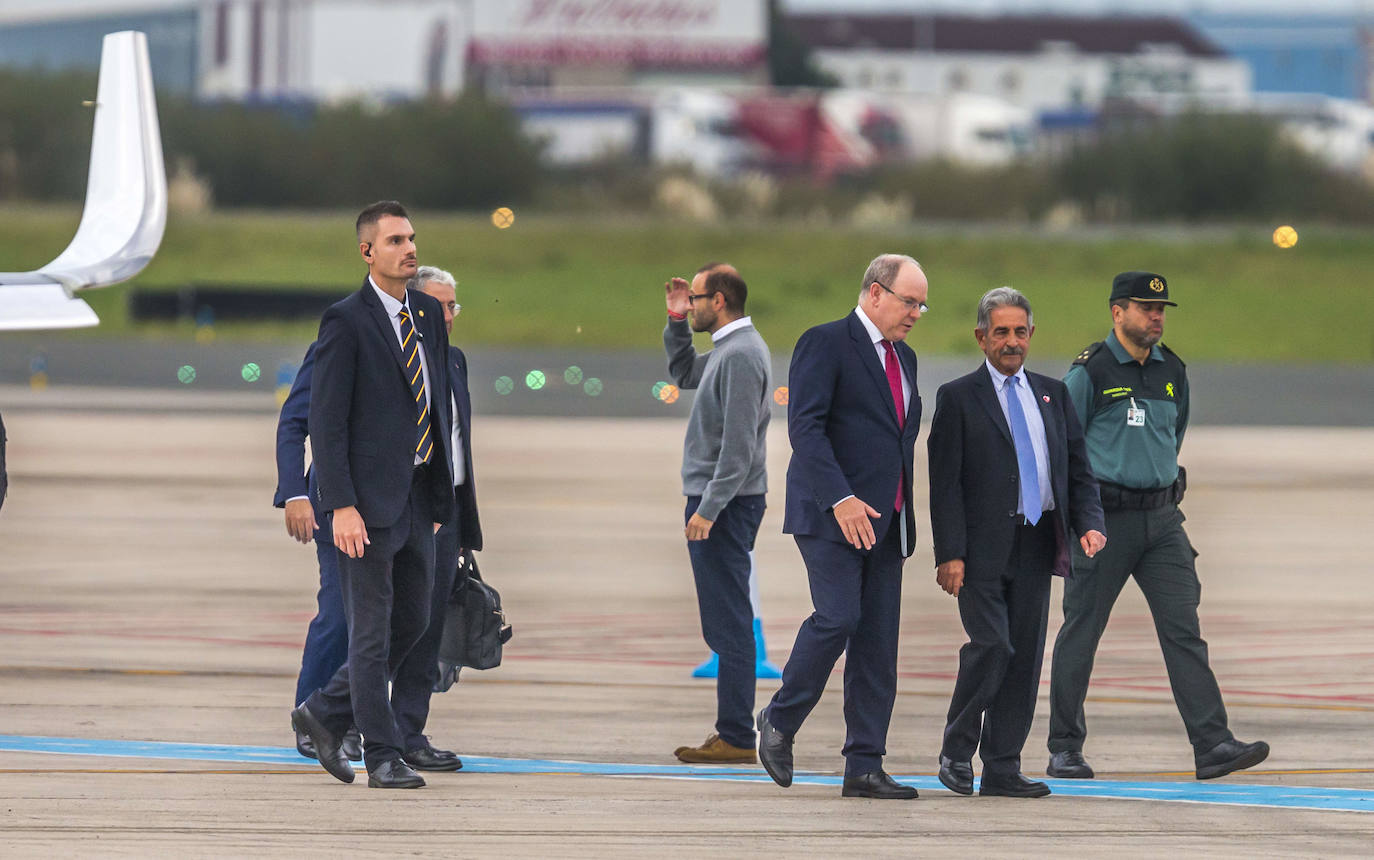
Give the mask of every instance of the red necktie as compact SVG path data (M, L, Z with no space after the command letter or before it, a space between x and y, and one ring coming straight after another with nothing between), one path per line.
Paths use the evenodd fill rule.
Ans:
M885 361L885 367L887 378L893 399L899 430L904 427L903 391L900 367L893 344L889 341L883 339L882 343L886 354ZM901 511L904 494L904 477L900 474L894 510Z

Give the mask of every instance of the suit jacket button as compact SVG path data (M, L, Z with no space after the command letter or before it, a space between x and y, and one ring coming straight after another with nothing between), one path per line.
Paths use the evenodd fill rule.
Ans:
M1008 511L1008 516L1010 517L1014 517L1017 515L1016 514L1015 510L1012 510Z

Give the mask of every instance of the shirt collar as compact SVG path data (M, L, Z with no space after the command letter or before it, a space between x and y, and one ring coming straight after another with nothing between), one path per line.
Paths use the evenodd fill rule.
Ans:
M369 274L368 279L369 284L373 287L382 303L387 313L388 317L395 317L402 308L406 308L409 313L408 302L403 302L399 301L379 287Z
M1123 364L1136 361L1133 357L1120 342L1112 329L1106 339L1107 346L1119 363ZM1164 357L1160 348L1157 343L1151 347L1149 361L1163 361Z
M731 333L738 330L752 325L751 317L745 316L724 325L711 334L712 343L716 343Z
M995 368L987 358L985 358L985 366L990 375L994 385L1000 393L1006 387L1010 379L1014 377L1020 379L1020 385L1029 390L1029 385L1028 380L1025 375L1024 364L1013 376L1007 376Z
M861 306L856 306L856 311L858 318L868 333L871 342L876 345L880 341L886 340L875 324L870 319Z

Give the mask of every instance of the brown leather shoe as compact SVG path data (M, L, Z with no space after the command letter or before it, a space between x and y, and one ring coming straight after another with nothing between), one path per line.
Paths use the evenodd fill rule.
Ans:
M685 763L754 764L758 762L756 751L752 748L737 747L721 739L718 734L713 733L698 747L683 746L676 749L674 755Z

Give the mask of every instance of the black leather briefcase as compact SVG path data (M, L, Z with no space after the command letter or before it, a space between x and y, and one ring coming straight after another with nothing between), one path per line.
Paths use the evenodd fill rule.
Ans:
M456 679L461 667L483 670L501 665L503 645L513 636L513 628L506 620L498 591L482 579L474 557L470 553L460 557L456 579L463 582L450 597L445 613L444 627L439 650L440 679L434 690L441 692L448 689Z

